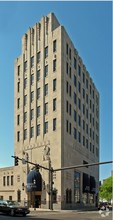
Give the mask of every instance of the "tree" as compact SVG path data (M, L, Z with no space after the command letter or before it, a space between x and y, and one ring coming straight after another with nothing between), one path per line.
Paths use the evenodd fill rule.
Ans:
M106 179L100 187L99 197L102 199L106 199L107 201L111 201L112 197L112 180L113 182L112 177L110 177Z

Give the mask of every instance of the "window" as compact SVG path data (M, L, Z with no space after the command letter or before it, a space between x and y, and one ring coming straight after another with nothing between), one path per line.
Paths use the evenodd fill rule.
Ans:
M76 88L76 76L74 74L74 85Z
M53 111L56 111L56 98L54 98L53 101Z
M80 144L81 142L81 134L82 133L78 132L78 140Z
M20 125L20 115L17 115L17 125Z
M78 66L78 74L80 77L81 73L81 68L79 64Z
M45 96L48 95L48 84L45 84L45 92L44 90Z
M20 131L18 131L17 134L17 142L21 141L20 140Z
M37 109L37 117L40 117L40 106L38 106Z
M40 97L40 88L38 88L37 91L37 99L41 98Z
M56 52L56 40L54 40L53 43L53 52Z
M34 116L34 109L31 109L31 120L33 120Z
M39 51L37 54L37 63L41 62L40 61L40 56L41 58L40 54L41 55Z
M69 124L67 119L66 122L66 130L68 133L68 124Z
M81 101L79 97L78 99L78 106L80 110L81 108Z
M68 56L68 44L66 44L66 53Z
M27 95L25 95L24 98L24 107L27 103Z
M93 100L94 98L94 89L93 91Z
M85 146L85 136L83 136L83 146Z
M77 132L75 127L74 130L74 139L77 139Z
M28 88L27 87L27 78L25 78L24 81L24 89Z
M69 57L71 61L71 49L69 49Z
M7 186L9 186L9 176L7 176Z
M92 93L92 89L90 84L90 95Z
M80 185L81 187L80 178L80 173L75 171L74 172L74 202L76 203L80 203Z
M71 122L69 125L69 133L71 136Z
M32 91L31 94L31 102L35 101L34 100L34 91Z
M83 119L83 130L85 130L85 121Z
M75 110L74 111L74 120L76 123L77 114Z
M27 121L27 112L24 112L24 123L28 122Z
M48 75L48 65L46 65L45 68L45 77L49 76Z
M86 124L86 132L88 135L88 124Z
M34 74L32 74L31 77L31 86L34 82Z
M17 101L17 107L19 110L20 106L20 98L18 98Z
M68 114L68 101L66 101L66 111Z
M37 136L41 135L40 134L40 124L38 124L37 127Z
M37 70L37 81L41 80L40 79L40 70Z
M69 76L71 79L71 66L69 69Z
M45 122L44 125L44 134L48 133L48 122Z
M53 60L53 72L57 71L56 70L56 60L57 59Z
M74 103L77 104L77 99L75 91L74 94Z
M17 92L20 92L20 82L18 82L17 85Z
M45 49L45 58L49 57L48 56L48 45Z
M83 90L83 97L85 100L85 89L83 88L82 92Z
M9 196L9 200L12 201L12 196Z
M69 94L71 98L71 84L69 88Z
M34 134L34 126L33 128L32 126L30 132L31 130L30 134L30 137L33 138Z
M88 105L88 94L86 94L86 102Z
M85 114L85 105L83 104L82 108L83 106L83 114Z
M79 81L78 84L78 91L81 92L81 85Z
M24 64L24 73L27 69L27 61L25 61Z
M67 188L66 191L66 203L72 203L72 190Z
M27 138L27 129L25 129L24 132L24 140L28 139Z
M88 90L88 79L86 79L86 87Z
M31 59L31 69L34 65L34 56L32 56Z
M56 79L54 79L53 82L53 91L56 91Z
M66 91L68 94L68 81L66 81Z
M68 75L68 63L66 61L66 72Z
M85 83L85 75L83 71L83 83Z
M17 73L19 77L20 75L20 64L17 68Z
M11 175L11 185L15 184L14 183L14 177L15 176Z
M74 67L76 70L76 59L74 57Z
M70 117L71 115L71 105L70 103L69 111Z
M45 103L45 115L48 114L48 103Z
M90 151L92 151L92 145L90 141Z
M3 186L7 185L6 184L6 176L3 176Z
M88 109L86 109L86 117L88 120Z
M81 118L79 114L78 116L78 123L80 127L81 125Z
M56 118L54 118L53 121L53 131L57 130L56 129Z

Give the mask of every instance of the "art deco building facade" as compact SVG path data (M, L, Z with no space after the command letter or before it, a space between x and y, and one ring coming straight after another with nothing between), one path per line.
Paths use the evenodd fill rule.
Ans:
M14 97L15 102L14 109L14 117L15 121L14 126L14 141L15 143L14 154L22 158L27 158L32 162L37 163L48 168L50 163L54 169L64 167L72 166L80 164L98 162L99 160L99 94L83 62L63 26L61 26L53 13L52 13L45 17L42 17L41 21L32 28L29 29L22 39L22 55L15 60L14 86L15 84ZM75 208L83 204L85 205L90 204L95 205L96 199L98 195L99 170L97 166L76 169L54 172L53 180L54 182L54 208ZM14 167L14 172L19 178L18 187L21 192L20 195L22 200L32 200L31 205L33 205L35 197L40 200L41 207L49 207L48 178L48 171L41 168L40 172L42 176L43 183L42 192L35 192L35 195L29 195L26 190L22 190L22 186L26 186L26 177L29 170L32 166L22 164L19 160L19 166Z

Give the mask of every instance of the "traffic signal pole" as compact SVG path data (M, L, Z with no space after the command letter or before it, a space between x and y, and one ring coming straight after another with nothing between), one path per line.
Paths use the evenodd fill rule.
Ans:
M50 194L49 199L50 197L50 202L49 206L50 210L53 210L53 172L55 172L59 171L72 169L86 167L92 166L96 166L97 164L97 166L105 164L113 163L113 161L109 161L101 162L85 164L77 165L66 167L59 168L57 169L53 169L53 167L51 167L51 163L49 167L49 168L43 166L39 164L34 163L24 159L24 158L20 158L16 156L11 156L14 158L19 158L17 159L22 161L24 160L24 162L31 164L39 168L42 168L48 171L49 171L49 184Z

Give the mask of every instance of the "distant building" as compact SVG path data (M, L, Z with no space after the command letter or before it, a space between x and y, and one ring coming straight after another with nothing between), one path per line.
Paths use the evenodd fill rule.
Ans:
M48 167L51 165L54 169L69 166L88 163L99 162L99 94L83 62L63 26L61 26L53 13L50 13L48 16L42 17L41 21L33 27L29 29L22 39L22 54L15 61L14 86L15 84L14 95L14 146L14 154L22 158L27 158L32 162ZM53 196L54 208L61 209L67 209L74 208L85 205L95 205L98 196L99 178L99 169L98 166L54 172L53 186L54 190ZM40 172L42 176L42 191L37 191L32 193L26 192L26 180L28 172L33 166L24 164L19 161L19 165L12 168L3 169L1 179L0 193L1 197L7 199L11 198L15 200L29 201L30 206L35 206L35 200L38 200L42 208L49 208L49 180L48 171L41 168ZM12 189L11 182L12 175L14 179L13 186L13 191L9 191ZM9 186L8 183L8 175L9 177Z

